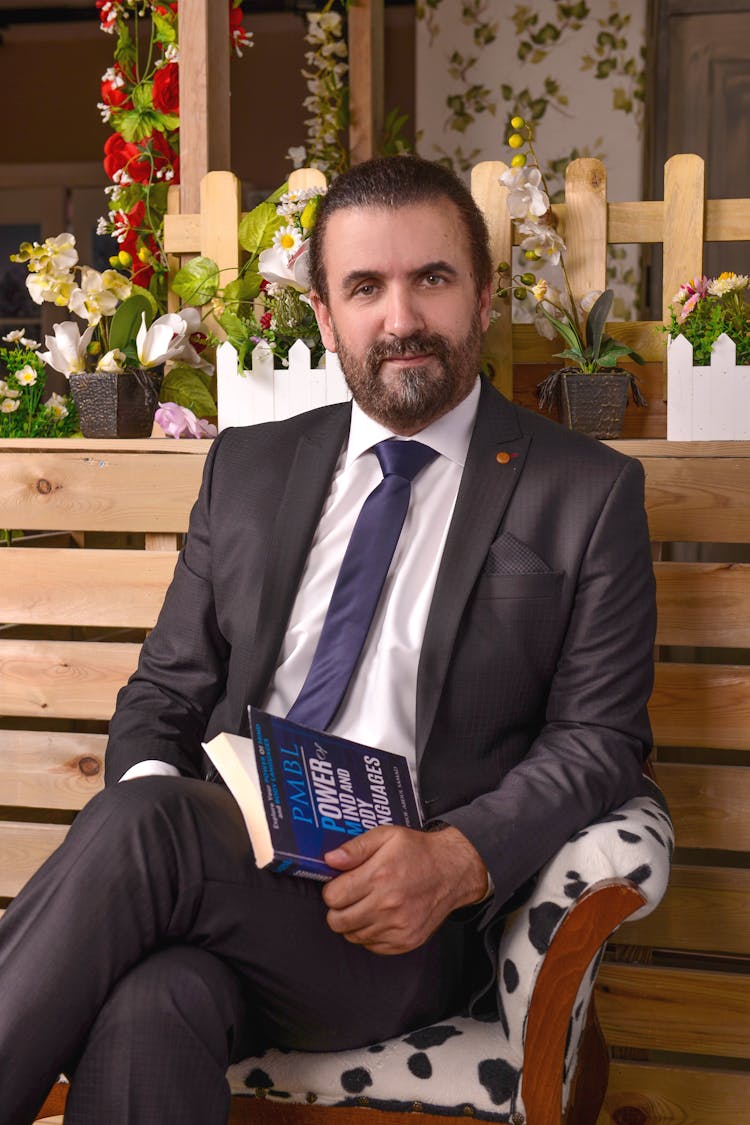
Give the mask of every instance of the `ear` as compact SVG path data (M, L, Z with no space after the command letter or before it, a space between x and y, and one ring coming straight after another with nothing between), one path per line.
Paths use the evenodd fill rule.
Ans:
M329 309L321 297L311 291L308 298L314 311L320 331L323 344L328 351L334 352L337 350L332 321Z
M492 286L489 282L480 292L479 310L480 316L480 321L483 333L487 331L490 323L490 319L492 295Z

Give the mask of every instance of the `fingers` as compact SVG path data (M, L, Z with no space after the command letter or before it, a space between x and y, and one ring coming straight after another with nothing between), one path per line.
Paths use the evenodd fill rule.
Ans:
M325 862L330 866L342 871L350 870L362 864L379 850L393 832L393 826L382 826L368 831L350 839L346 843L324 855Z

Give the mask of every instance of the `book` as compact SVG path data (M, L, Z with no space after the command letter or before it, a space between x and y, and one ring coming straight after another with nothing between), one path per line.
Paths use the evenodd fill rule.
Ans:
M236 799L245 820L257 867L326 881L340 873L325 863L322 856L352 837L385 823L420 829L421 819L407 760L402 754L370 747L249 707L251 738L224 732L204 744L204 749Z

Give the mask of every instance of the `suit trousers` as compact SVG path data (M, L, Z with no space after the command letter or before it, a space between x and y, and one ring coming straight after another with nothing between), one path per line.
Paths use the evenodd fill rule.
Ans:
M28 1125L60 1071L73 1078L65 1125L167 1125L212 1125L226 1122L229 1104L226 1065L268 1045L309 1050L338 1050L371 1043L434 1022L467 1006L472 942L466 926L452 917L419 950L396 956L378 956L330 931L319 883L257 870L239 808L223 786L185 778L147 777L116 784L91 800L76 819L65 841L11 904L0 923L0 1097L4 1125Z

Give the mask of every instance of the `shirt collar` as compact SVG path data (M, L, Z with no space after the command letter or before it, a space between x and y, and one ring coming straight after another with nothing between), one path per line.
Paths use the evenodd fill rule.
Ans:
M475 421L480 391L480 381L478 377L469 394L454 408L413 436L460 466L464 466ZM369 416L353 400L348 444L344 466L345 470L360 456L380 441L397 435Z

